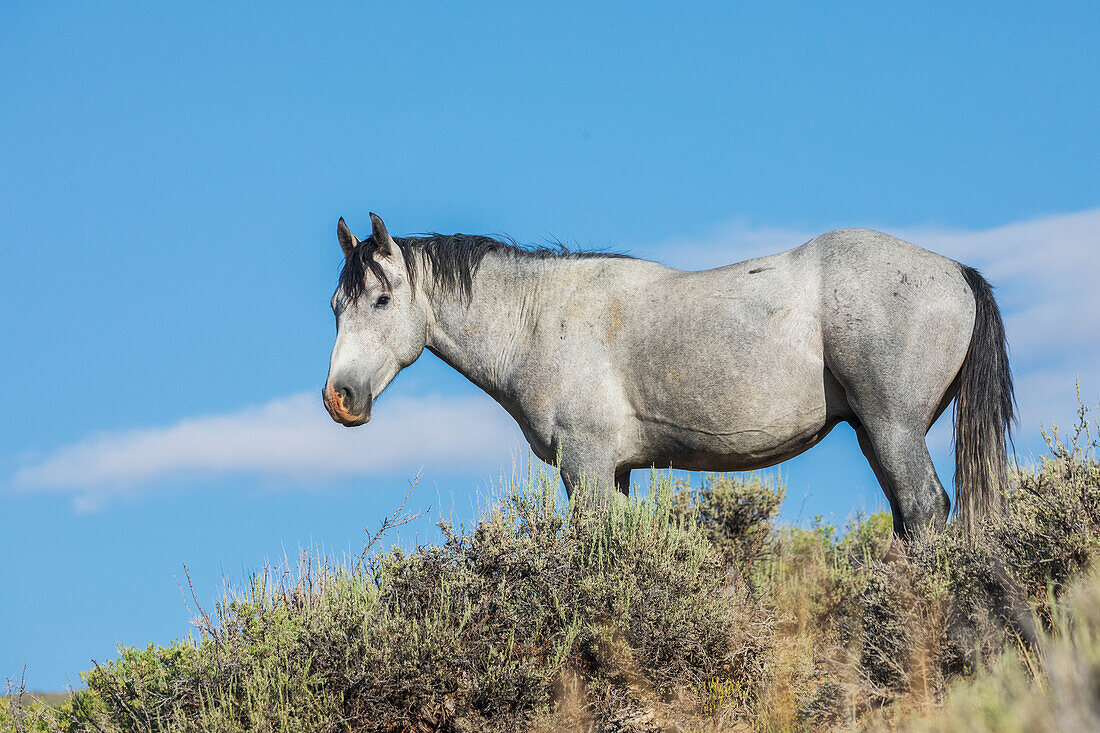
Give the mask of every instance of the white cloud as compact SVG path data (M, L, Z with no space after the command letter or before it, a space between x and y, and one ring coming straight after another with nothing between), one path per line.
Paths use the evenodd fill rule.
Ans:
M79 507L89 508L105 497L168 478L246 473L302 483L340 476L415 473L421 466L430 472L471 470L502 464L518 449L517 433L509 416L488 398L428 396L417 398L396 397L378 403L375 420L363 428L350 430L334 424L324 410L318 393L304 393L224 414L185 419L168 426L95 435L53 451L42 460L17 470L11 483L20 490L59 490L76 492Z
M487 397L396 396L379 404L375 422L353 431L334 425L322 408L319 395L309 392L229 413L183 420L168 426L96 435L60 448L15 472L13 485L23 490L60 490L75 493L79 505L88 507L110 495L171 478L245 472L303 484L338 476L413 473L422 465L428 471L483 470L506 464L528 450L511 418ZM1100 394L1100 287L1100 209L1073 214L1050 216L981 231L877 227L981 269L994 284L1007 321L1021 414L1019 448L1023 454L1038 453L1038 424L1069 424L1075 417L1074 379L1080 374L1083 398L1092 405ZM661 260L680 267L707 267L787 249L823 231L753 227L737 220L700 239L672 241L647 249ZM930 440L935 454L949 450L950 431L939 425Z

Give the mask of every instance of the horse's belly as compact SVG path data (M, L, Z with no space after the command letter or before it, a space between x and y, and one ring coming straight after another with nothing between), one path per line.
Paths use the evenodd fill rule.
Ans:
M747 470L772 465L799 454L818 442L832 426L823 404L819 407L791 412L781 419L759 420L731 419L721 424L673 424L663 421L651 421L644 427L645 445L636 464L670 466L691 470Z
M673 466L691 470L746 470L774 464L801 453L824 437L837 417L830 414L830 401L822 364L810 360L794 359L745 372L735 369L726 372L716 369L705 375L685 374L681 384L670 385L653 396L635 413L639 423L640 464L647 465Z

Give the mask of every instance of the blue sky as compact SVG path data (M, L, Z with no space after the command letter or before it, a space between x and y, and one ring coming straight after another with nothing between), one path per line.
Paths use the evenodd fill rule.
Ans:
M327 423L318 398L335 329L328 303L340 262L334 223L342 215L362 234L376 210L396 235L427 230L493 233L619 249L685 267L705 267L786 248L840 225L879 227L982 268L995 283L1008 320L1022 413L1018 450L1038 454L1038 424L1072 417L1075 375L1090 405L1100 394L1096 287L1100 238L1100 11L1095 3L759 4L424 4L229 4L5 3L0 10L0 204L0 337L0 538L0 678L26 674L33 689L79 684L78 671L113 655L115 642L164 642L189 631L178 580L186 563L204 600L261 565L314 545L338 553L361 548L364 533L399 503L409 475L425 470L411 503L468 518L480 492L524 450L504 411L429 354L398 378L365 428L347 432ZM820 513L837 520L884 502L848 431L843 425L819 447L784 468L790 487L783 514L793 522ZM929 439L945 482L950 480L950 435L938 428ZM399 536L406 543L431 534L424 521Z

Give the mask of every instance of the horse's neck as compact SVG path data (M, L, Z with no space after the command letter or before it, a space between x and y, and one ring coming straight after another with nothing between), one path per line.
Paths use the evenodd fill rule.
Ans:
M515 376L516 357L523 354L540 306L540 297L549 276L546 268L537 266L543 263L486 255L473 280L469 304L461 292L443 292L439 288L431 297L434 318L429 330L427 348L488 393L496 397L508 396Z

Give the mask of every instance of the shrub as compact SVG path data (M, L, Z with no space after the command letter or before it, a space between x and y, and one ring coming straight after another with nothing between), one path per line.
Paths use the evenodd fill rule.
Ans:
M1100 677L1100 569L1072 581L1062 599L1051 602L1051 627L1040 633L1036 653L1021 653L1013 647L1002 653L988 669L980 669L974 677L957 680L951 687L943 705L892 727L918 732L972 731L976 733L1002 733L1006 731L1059 733L1100 730L1100 697L1096 685ZM880 719L873 727L885 727Z
M1033 468L1016 468L1001 517L991 517L976 536L965 536L951 523L943 533L897 544L889 514L855 515L841 531L817 518L807 527L775 526L783 485L767 477L707 475L698 489L656 473L648 496L598 506L582 495L565 505L556 476L540 471L509 489L468 529L441 522L442 542L408 551L393 549L344 566L306 557L292 581L288 572L263 571L200 617L196 636L165 647L121 648L119 657L85 673L86 688L55 709L43 704L1 712L0 724L44 731L301 731L740 730L778 731L828 727L925 730L1092 730L1100 703L1100 467L1084 407L1076 427L1065 439L1054 429L1048 436L1049 455Z
M1066 439L1061 438L1057 427L1043 434L1049 452L1034 470L1016 470L1014 490L1008 494L1006 518L993 529L994 543L1004 549L1007 565L1027 590L1031 600L1036 603L1043 621L1050 622L1051 614L1047 601L1051 594L1059 596L1070 579L1084 570L1097 558L1100 547L1100 464L1096 456L1095 429L1088 420L1088 408L1079 401L1077 423Z
M751 579L756 564L770 548L771 530L785 494L785 486L759 473L753 473L744 478L723 474L706 473L700 487L694 489L688 482L680 481L675 484L672 500L672 511L681 521L690 520L698 523L705 536L721 555L726 565L740 573L744 579Z
M777 564L783 574L801 566L808 567L790 587L796 588L809 623L817 628L818 650L814 659L818 671L803 694L799 719L819 723L858 719L871 713L878 720L901 720L905 714L941 705L952 681L991 669L1005 654L1006 645L1014 648L1010 655L1033 655L1042 634L1033 621L1033 610L1048 630L1054 628L1058 601L1071 582L1100 558L1100 476L1086 410L1082 405L1077 426L1064 443L1055 429L1047 438L1050 454L1034 469L1016 469L1003 516L990 518L977 537L968 537L953 523L942 533L913 540L892 561L883 561L888 536L871 529L876 522L856 521L839 541L829 526L789 531L783 555ZM859 551L842 552L844 544Z
M563 506L556 477L540 472L509 493L465 534L443 522L444 542L408 553L396 549L373 558L362 570L309 566L292 585L273 572L257 575L239 598L227 598L200 625L200 637L162 648L122 649L120 658L86 673L87 689L77 693L69 729L146 730L523 730L537 723L592 721L603 726L621 720L663 721L746 710L758 696L767 663L770 623L765 609L749 600L746 586L728 587L721 557L708 542L702 525L672 512L669 479L656 482L647 498L621 502L602 512L583 500ZM723 690L722 711L716 711L707 690Z

